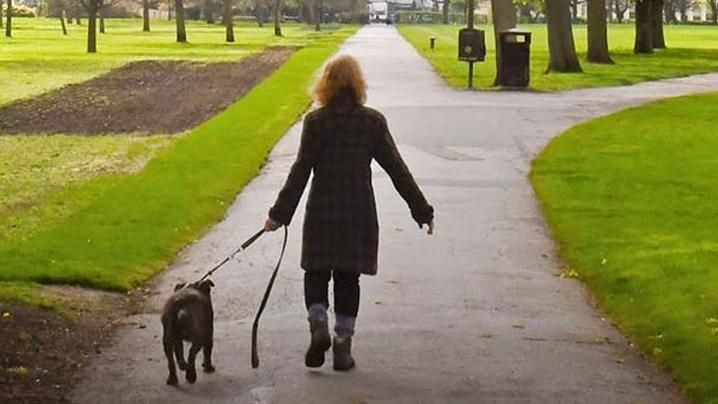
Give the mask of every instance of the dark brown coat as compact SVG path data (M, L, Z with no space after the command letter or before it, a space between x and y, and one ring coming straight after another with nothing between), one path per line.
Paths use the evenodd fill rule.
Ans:
M312 170L314 175L308 199L304 226L301 265L305 270L314 271L334 270L374 275L377 271L378 226L370 165L374 158L389 175L396 189L409 206L414 220L420 224L429 223L433 218L433 208L427 202L401 157L389 131L384 116L378 111L352 103L351 98L340 96L330 105L311 112L306 116L298 155L284 186L269 213L270 218L281 224L289 225Z

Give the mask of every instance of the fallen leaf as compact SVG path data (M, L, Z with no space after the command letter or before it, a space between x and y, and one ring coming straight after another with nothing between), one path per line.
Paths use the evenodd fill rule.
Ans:
M12 367L7 369L7 372L16 374L22 376L27 376L29 373L29 369L23 366L19 366L17 367Z

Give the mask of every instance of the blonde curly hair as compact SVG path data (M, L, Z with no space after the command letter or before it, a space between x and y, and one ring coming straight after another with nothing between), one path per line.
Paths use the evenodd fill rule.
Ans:
M334 59L327 64L323 73L319 78L314 88L314 96L316 101L322 105L327 105L340 93L348 90L353 97L355 102L360 105L364 104L366 100L366 86L360 66L356 59L351 56L343 55Z

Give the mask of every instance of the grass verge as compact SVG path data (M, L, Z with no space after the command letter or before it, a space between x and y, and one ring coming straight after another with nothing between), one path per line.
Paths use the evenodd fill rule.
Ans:
M0 244L0 280L48 283L72 283L110 289L125 290L145 280L163 268L180 248L197 237L213 223L220 219L235 196L249 180L256 175L270 149L311 102L307 90L315 72L346 38L354 32L354 28L344 28L308 44L293 55L287 63L238 102L178 140L169 148L161 152L139 173L127 176L113 175L92 180L72 194L90 196L91 202L56 225L22 240Z
M697 402L718 403L718 287L718 204L718 139L715 135L715 106L718 102L718 93L665 100L597 119L575 127L553 140L533 164L531 178L549 224L558 242L561 257L594 292L601 305L646 353L674 373L688 395Z
M635 28L631 25L609 25L609 44L615 65L592 64L586 61L587 42L585 25L574 27L575 42L584 73L545 74L549 56L545 25L529 25L521 27L532 31L531 56L531 88L540 91L554 91L581 88L626 85L646 81L718 71L718 30L708 26L665 26L665 32L668 50L657 50L653 55L636 55L632 53ZM402 34L450 85L456 88L465 88L468 80L468 64L457 60L458 27L441 25L402 25L398 27ZM496 73L493 26L476 27L486 31L487 56L485 62L475 64L475 87L480 88L491 88ZM437 44L434 50L429 49L429 36L437 36Z

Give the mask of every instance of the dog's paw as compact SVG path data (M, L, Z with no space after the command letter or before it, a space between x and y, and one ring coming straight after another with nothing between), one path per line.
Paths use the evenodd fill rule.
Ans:
M178 368L182 371L186 371L188 368L188 366L186 362L178 362Z
M178 385L178 380L176 375L170 375L167 380L166 383L167 385L174 386Z
M202 365L204 373L211 373L215 372L215 367L210 364L204 364Z
M192 384L196 382L197 378L197 374L195 369L191 368L186 371L186 379L188 383Z

